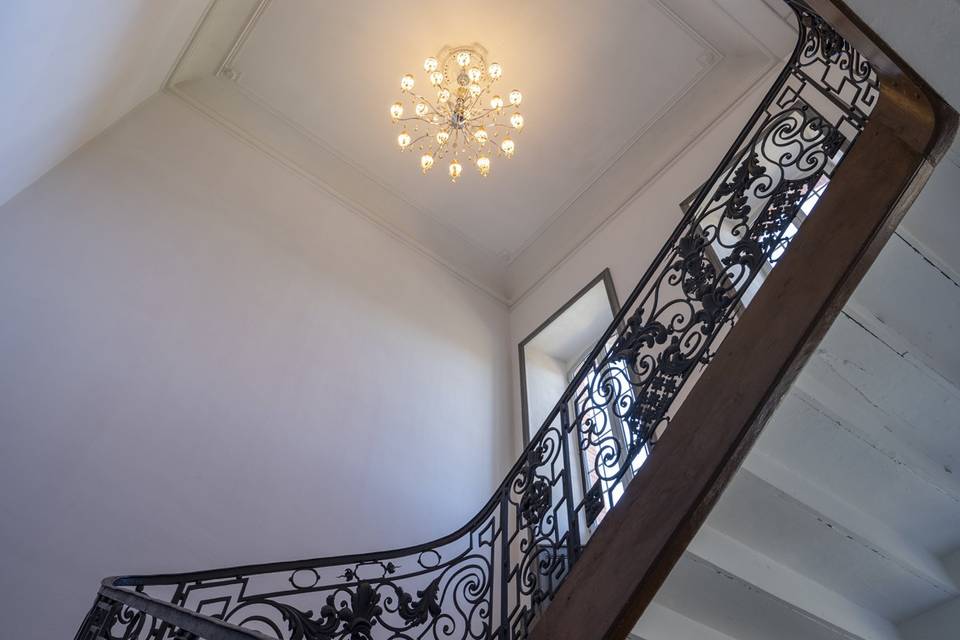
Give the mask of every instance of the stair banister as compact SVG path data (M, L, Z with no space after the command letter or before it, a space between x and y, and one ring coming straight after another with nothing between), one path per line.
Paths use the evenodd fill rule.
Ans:
M427 544L387 552L267 564L172 575L122 577L106 581L77 638L209 638L279 638L297 640L404 638L499 639L624 638L682 553L782 395L932 170L954 133L957 115L842 4L834 0L787 0L799 19L800 35L794 54L757 110L694 201L544 423L484 508L459 531ZM799 214L826 181L830 183L809 218ZM734 314L750 292L745 312ZM803 221L791 240L787 229Z
M879 100L857 142L837 170L815 213L791 242L789 249L720 347L714 359L679 410L656 451L598 531L555 596L552 607L532 632L531 639L625 638L683 553L779 402L950 146L957 130L957 113L843 3L836 0L808 0L805 4L826 20L848 43L867 55L879 78Z

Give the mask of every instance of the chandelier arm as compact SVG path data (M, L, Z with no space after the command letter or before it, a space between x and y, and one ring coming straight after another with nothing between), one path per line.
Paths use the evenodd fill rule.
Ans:
M416 138L411 140L411 142L406 146L409 148L414 147L412 146L421 140L432 137L429 133L425 133L420 136Z
M423 122L427 124L433 125L433 122L423 117L419 116L409 116L407 117L403 117L394 119L395 122L403 122L414 121L414 120Z
M427 104L434 113L439 113L440 111L436 105L434 105L432 101L411 91L407 92L417 100Z
M492 108L488 108L477 115L467 120L472 121L479 119L484 118L488 116L494 112L498 110L493 108Z
M487 87L482 89L480 93L478 93L475 97L471 96L473 100L467 108L472 110L480 101L480 100L485 94L489 92L490 86L488 85Z

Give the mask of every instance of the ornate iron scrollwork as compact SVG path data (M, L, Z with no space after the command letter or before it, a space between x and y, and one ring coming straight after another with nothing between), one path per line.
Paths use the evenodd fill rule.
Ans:
M657 258L490 501L465 528L434 542L410 549L345 558L161 577L121 579L120 583L169 600L173 604L284 640L338 640L430 638L490 640L525 637L539 610L549 602L601 515L612 507L644 455L656 455L655 436L667 426L678 401L697 370L710 362L713 345L757 283L762 270L770 268L803 218L801 211L855 141L878 97L877 76L866 59L802 2L789 0L797 15L801 36L790 62L710 179L705 183ZM190 637L149 615L100 597L84 622L78 640L133 638L155 640Z

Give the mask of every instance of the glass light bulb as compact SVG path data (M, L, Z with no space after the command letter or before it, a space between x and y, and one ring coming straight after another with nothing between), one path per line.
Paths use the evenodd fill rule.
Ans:
M500 78L502 74L502 66L498 63L494 62L489 65L488 70L488 74L491 78L495 80Z
M454 183L461 174L462 170L462 165L455 159L449 164L449 174Z
M512 139L506 137L501 143L501 149L507 157L511 157L514 153L515 149L515 145Z
M513 113L510 118L510 122L513 127L518 130L522 129L524 125L524 121L523 116L519 113Z
M484 128L480 128L474 132L474 137L479 144L484 145L488 140L488 135Z
M490 107L498 111L502 110L504 104L503 100L500 96L496 95L491 98L490 103Z
M520 91L515 89L510 92L509 97L509 101L512 105L516 106L520 104L522 100L522 95Z
M444 88L438 91L438 99L441 103L445 103L449 101L450 95L450 91Z
M404 91L409 91L413 89L415 82L413 76L409 74L405 74L401 79L400 87Z
M436 136L437 144L441 145L445 144L449 137L449 133L446 131L440 130L442 131L437 132Z
M418 102L415 107L415 112L417 116L423 117L428 113L429 109L428 105L422 102Z
M481 157L477 159L476 164L479 171L482 176L487 176L489 172L491 163L489 158L485 156L481 156Z
M465 67L469 64L471 60L471 56L470 52L466 51L459 51L456 56L456 60L459 66Z
M479 82L482 76L482 72L480 68L472 67L468 71L468 76L471 81L475 83Z
M482 92L482 87L478 84L469 84L469 91L471 96L475 97L479 96Z
M439 71L434 71L429 74L429 78L432 85L436 86L440 85L443 81L444 77L443 73Z
M390 108L390 114L393 119L399 119L403 114L404 110L402 104L399 102L395 102Z
M412 140L410 135L404 130L402 133L398 135L397 141L402 150L410 145Z
M429 57L424 60L423 68L424 67L425 72L430 73L437 70L438 66L438 62L436 58Z
M430 169L431 169L434 163L434 159L432 155L428 154L425 154L421 156L420 162L423 173L425 173Z

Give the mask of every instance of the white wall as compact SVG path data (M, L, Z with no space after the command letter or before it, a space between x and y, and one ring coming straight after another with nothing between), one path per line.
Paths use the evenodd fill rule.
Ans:
M3 89L0 119L0 205L159 89L204 11L209 0L82 0L5 0L0 5L0 85Z
M528 426L531 435L539 429L553 408L568 385L567 370L564 363L535 347L527 345L524 350L524 363L527 387L527 411L529 419Z
M170 571L368 551L423 542L461 526L485 501L510 462L508 315L505 307L394 240L273 160L243 144L172 96L157 95L0 209L0 425L0 515L3 564L0 576L0 608L9 637L70 638L92 600L100 577L113 573Z

